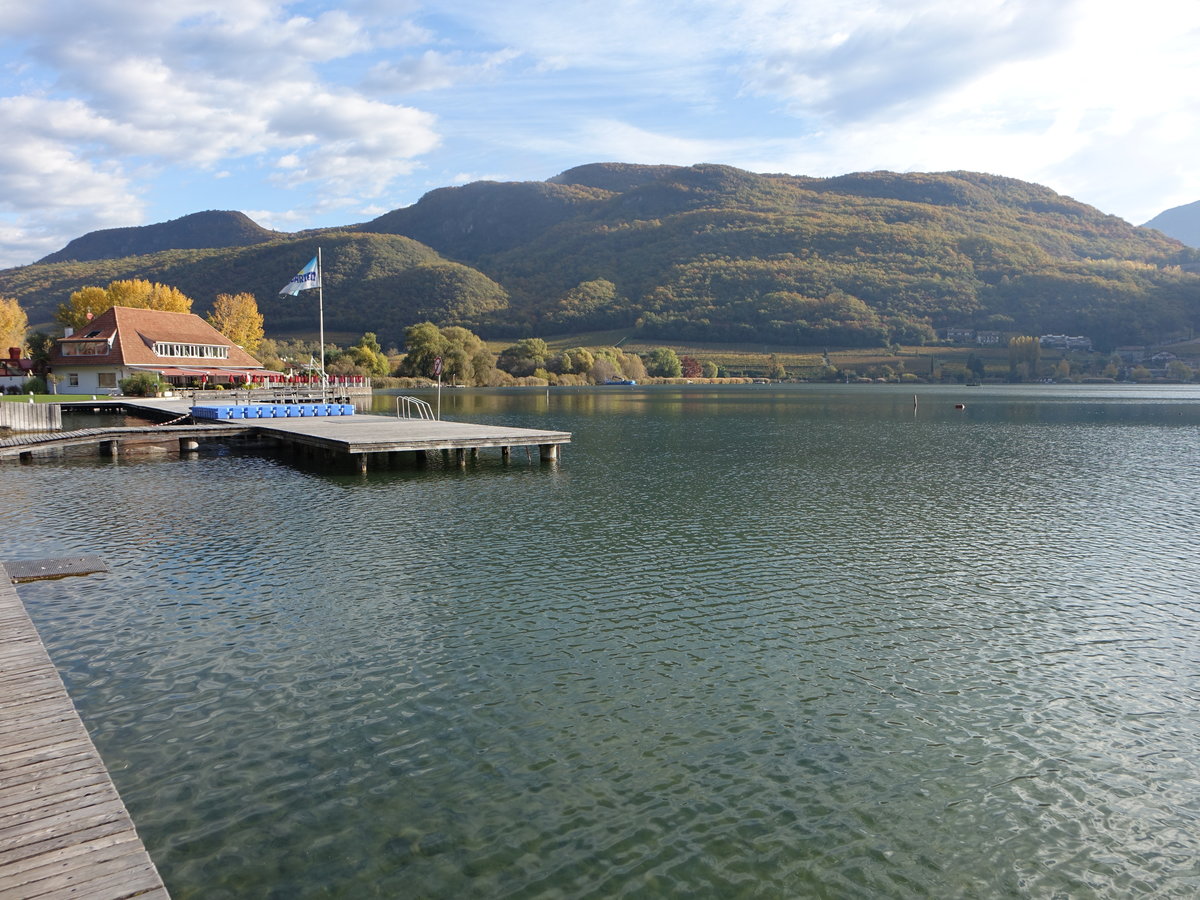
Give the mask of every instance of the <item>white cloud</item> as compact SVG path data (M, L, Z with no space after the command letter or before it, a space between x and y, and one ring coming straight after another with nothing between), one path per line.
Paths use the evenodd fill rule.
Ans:
M9 233L39 216L38 207L70 204L77 211L72 221L99 222L142 213L141 203L130 202L129 170L161 171L175 166L215 172L233 160L259 160L292 169L282 186L313 182L337 205L348 195L377 195L394 179L412 171L418 158L438 145L435 116L417 109L369 99L351 88L323 82L318 65L366 52L377 44L420 34L392 18L384 37L347 11L332 9L307 18L263 0L187 0L147 6L138 0L109 0L103 7L49 2L26 14L0 16L0 37L23 52L8 68L20 67L23 80L0 101L6 127L6 146L0 149L0 185L9 187L0 204L11 215ZM56 173L35 189L23 160L34 157L55 161ZM10 260L24 251L21 240L12 237L0 255ZM62 244L79 233L37 239Z
M648 164L678 164L687 165L704 162L722 162L745 153L752 142L742 138L718 139L695 139L651 131L621 121L609 119L595 119L582 122L575 131L565 135L531 141L527 144L531 149L573 156L583 161L615 161Z
M546 177L571 166L599 160L677 163L724 162L755 170L827 175L868 168L911 170L973 169L1035 180L1136 221L1200 197L1200 176L1191 161L1200 133L1200 5L1171 0L1142 0L1134 7L1111 0L839 0L615 0L607 4L514 0L505 4L468 0L438 5L410 0L334 0L331 7L285 0L100 0L0 3L0 119L7 125L0 149L0 259L18 262L33 244L51 251L87 229L139 223L148 184L186 183L235 204L277 210L294 201L296 212L271 212L272 221L308 228L318 211L373 209L390 197L475 178Z
M522 54L514 50L503 50L477 57L470 57L461 53L449 54L433 50L426 50L421 54L375 65L366 79L365 86L376 91L409 93L450 88L464 81L475 81L491 78L495 72Z

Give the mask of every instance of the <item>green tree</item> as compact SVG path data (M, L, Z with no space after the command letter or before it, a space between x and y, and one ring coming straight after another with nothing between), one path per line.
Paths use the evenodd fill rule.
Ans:
M713 361L705 361L702 366L702 377L709 378L714 378L719 377L720 368Z
M646 371L650 376L673 378L682 376L682 363L674 349L663 347L652 349L645 360Z
M56 344L56 340L53 335L40 331L35 331L28 334L27 341L31 359L38 362L48 362Z
M435 357L441 357L443 362L443 378L480 386L490 384L495 368L495 357L487 349L482 339L467 329L459 326L451 326L440 329L431 322L425 322L407 329L405 333L406 354L397 372L404 375L434 377L433 366Z
M339 361L340 362L348 358L359 371L353 374L361 374L373 376L382 376L388 374L389 369L387 356L383 352L375 334L371 332L367 332L362 336L357 344L349 348Z
M1176 359L1170 361L1167 366L1167 377L1174 381L1186 382L1191 380L1193 376L1193 372L1189 366L1181 360Z
M497 361L497 367L516 376L525 376L532 375L536 369L545 369L551 355L548 346L542 338L524 338L501 352Z
M556 363L557 370L566 374L581 374L589 372L595 361L595 356L590 350L580 347L562 350L557 358Z
M1010 376L1018 380L1024 381L1037 376L1040 359L1040 342L1037 337L1027 336L1021 336L1010 339L1009 347Z
M433 371L435 358L445 356L450 346L450 342L436 325L428 321L406 328L405 333L405 356L400 368L401 375L433 377Z
M768 356L767 373L767 377L774 380L783 380L787 378L787 373L785 368L779 360L776 354L773 353Z

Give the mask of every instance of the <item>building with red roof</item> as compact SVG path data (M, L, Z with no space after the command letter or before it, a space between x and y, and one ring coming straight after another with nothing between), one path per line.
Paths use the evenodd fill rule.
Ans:
M269 372L252 355L233 343L198 315L127 307L114 307L90 320L87 326L58 340L49 361L50 372L58 379L57 392L67 394L107 394L117 389L120 380L141 372L156 374L164 381L177 387L221 384L225 386L246 381L283 377L281 373Z

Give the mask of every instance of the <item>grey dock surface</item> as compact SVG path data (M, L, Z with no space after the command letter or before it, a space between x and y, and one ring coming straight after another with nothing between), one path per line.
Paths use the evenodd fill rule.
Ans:
M169 896L106 769L4 567L0 564L0 896L17 900L83 898L90 900L123 900L128 897L161 900Z
M119 441L160 437L164 440L179 440L181 449L194 449L199 441L237 434L254 435L271 438L283 445L351 460L362 472L367 470L368 460L387 461L388 455L408 451L418 454L433 451L453 452L461 462L465 453L497 447L507 455L513 447L538 447L541 460L557 460L559 447L572 442L570 432L367 414L224 420L191 425L176 424L190 414L191 404L185 400L152 400L137 398L82 402L64 405L125 410L148 417L168 418L172 421L158 426L110 427L63 433L50 432L0 439L0 458L19 458L27 462L37 453L80 444L97 444L102 455L111 455Z

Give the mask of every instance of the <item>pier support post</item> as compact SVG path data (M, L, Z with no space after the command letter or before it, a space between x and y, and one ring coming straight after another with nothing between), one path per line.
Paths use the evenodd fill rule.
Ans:
M511 456L511 447L507 446L501 447L501 455L502 461L506 463L510 462Z
M428 463L428 455L426 450L422 449L412 451L414 464L418 468L424 468Z
M19 462L25 464L33 463L33 453L30 451L21 451L18 455Z
M99 456L103 457L110 458L116 455L116 446L117 442L114 440L101 440L98 445L98 450Z
M360 475L365 475L368 471L368 454L364 453L354 455L353 457L357 470Z
M460 468L466 468L467 458L465 450L461 448L459 448L454 451L455 457L455 464Z
M559 460L559 448L557 444L543 444L539 445L540 451L540 457L543 462Z

